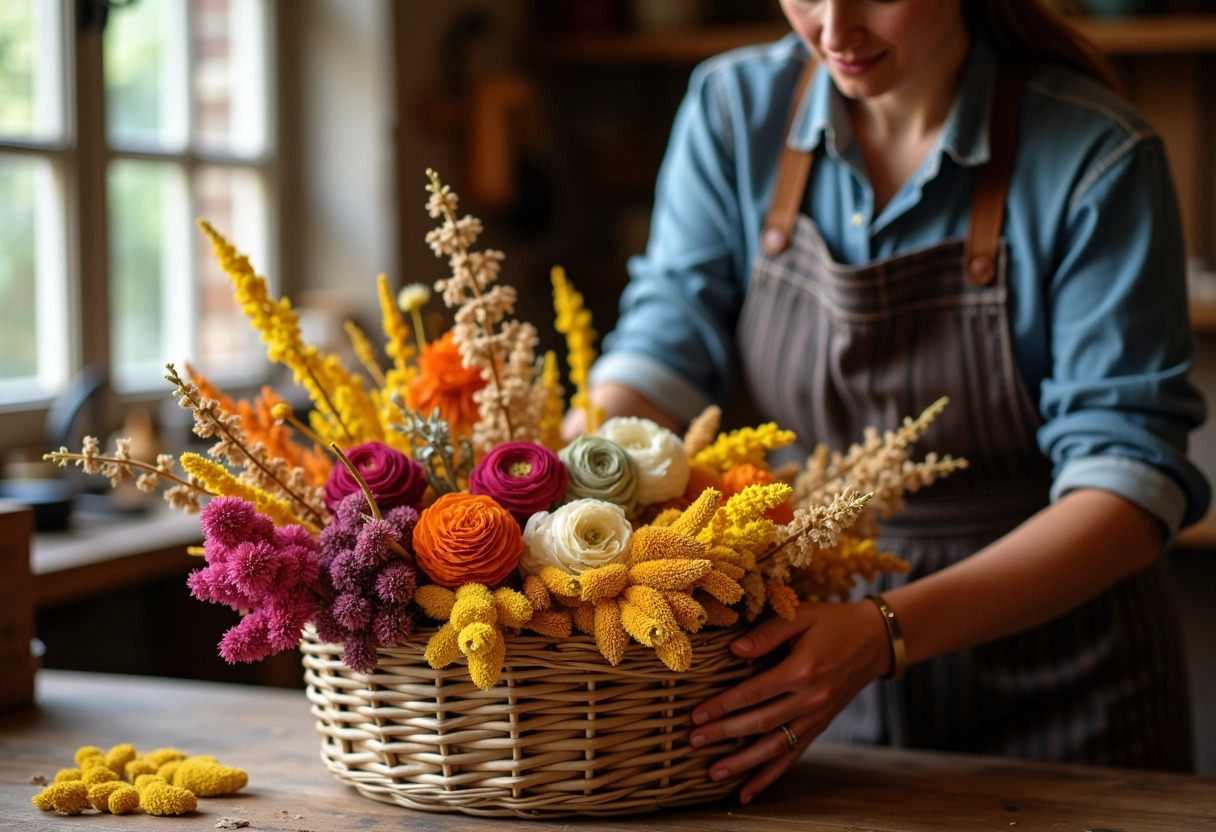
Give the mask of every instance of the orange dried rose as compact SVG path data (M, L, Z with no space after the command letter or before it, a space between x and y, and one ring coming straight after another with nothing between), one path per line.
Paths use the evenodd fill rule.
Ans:
M437 584L448 587L457 587L467 583L481 583L492 587L506 579L517 567L524 545L520 526L509 512L488 496L456 492L443 495L421 513L413 532L413 543L417 565Z
M768 485L777 481L770 472L749 463L743 463L733 466L721 475L721 489L724 500L738 493L749 485ZM765 512L767 518L780 525L788 524L793 518L793 509L788 501Z
M413 410L428 416L437 406L443 419L458 433L471 427L479 418L478 407L472 395L486 384L478 368L465 366L453 333L450 329L440 338L423 345L417 360L419 374L408 384L406 401Z

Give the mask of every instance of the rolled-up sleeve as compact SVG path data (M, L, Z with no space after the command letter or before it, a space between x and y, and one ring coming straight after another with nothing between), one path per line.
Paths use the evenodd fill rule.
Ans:
M1045 422L1039 433L1040 446L1054 465L1053 499L1079 488L1097 488L1117 493L1161 519L1170 539L1179 527L1198 520L1209 507L1209 483L1186 455L1188 433L1204 421L1204 399L1188 378L1194 349L1186 299L1184 249L1176 199L1161 142L1153 135L1134 135L1095 158L1090 174L1077 183L1071 196L1059 264L1046 291L1050 317L1050 376L1042 381L1040 403Z

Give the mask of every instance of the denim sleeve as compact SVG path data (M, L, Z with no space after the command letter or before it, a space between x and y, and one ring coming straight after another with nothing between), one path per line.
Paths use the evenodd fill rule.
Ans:
M729 106L711 74L701 69L693 73L688 91L676 115L664 161L660 169L646 253L629 260L630 281L622 295L617 328L604 339L606 351L593 368L592 384L617 381L641 392L673 415L690 420L711 400L720 401L729 387L734 331L743 291L739 262L744 246L739 198L734 180L734 148L725 113Z
M1186 298L1184 249L1177 202L1163 148L1157 137L1134 136L1093 163L1091 174L1077 184L1069 205L1058 267L1045 289L1050 313L1051 373L1042 383L1040 405L1046 423L1039 432L1039 445L1055 466L1054 498L1078 488L1099 488L1120 494L1160 518L1170 539L1180 526L1199 520L1209 506L1210 487L1203 475L1186 457L1187 435L1205 419L1205 402L1188 379L1194 348Z

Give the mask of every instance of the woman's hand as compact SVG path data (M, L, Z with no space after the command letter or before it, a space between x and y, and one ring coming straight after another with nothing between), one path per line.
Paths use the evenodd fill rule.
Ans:
M866 684L889 671L891 656L887 633L879 611L869 600L852 603L800 603L794 621L775 618L757 627L731 644L732 651L741 657L752 658L765 655L787 643L790 654L776 666L702 703L694 711L690 743L697 747L729 738L755 737L750 744L711 765L710 776L716 781L754 770L740 792L740 801L745 805L780 776ZM797 740L795 748L781 726L790 728Z

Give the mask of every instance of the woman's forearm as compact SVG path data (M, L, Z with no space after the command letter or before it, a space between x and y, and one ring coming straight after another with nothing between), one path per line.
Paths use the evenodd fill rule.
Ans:
M1150 565L1157 555L1162 541L1162 529L1156 518L1111 492L1090 489L1070 493L982 551L946 569L885 594L900 621L906 642L909 664L1016 633L1045 622L1081 604L1118 581Z

